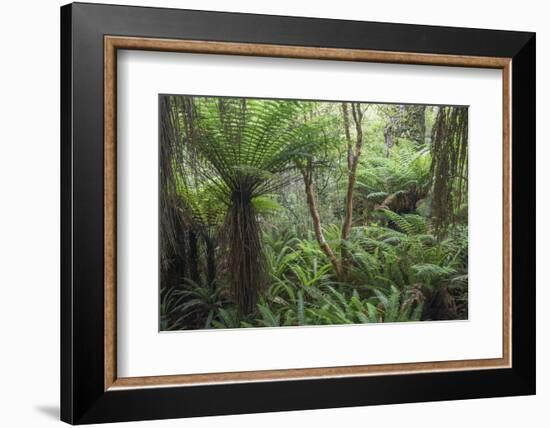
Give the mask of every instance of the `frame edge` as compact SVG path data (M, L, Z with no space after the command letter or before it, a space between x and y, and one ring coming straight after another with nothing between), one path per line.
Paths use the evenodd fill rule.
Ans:
M139 37L127 37L104 35L104 199L105 205L104 280L104 323L105 329L104 344L104 390L134 389L141 387L152 387L210 385L265 381L287 381L303 379L328 379L382 375L507 368L511 367L511 327L510 311L511 303L510 236L511 222L510 214L509 158L510 142L509 115L511 111L510 76L512 58L393 52L365 50L324 48L308 46L299 46L166 39ZM486 359L396 364L365 365L295 369L265 370L246 372L118 378L116 372L116 171L116 87L117 49L232 55L237 56L262 56L284 58L334 60L375 63L406 64L492 68L502 70L503 117L503 251L503 353L500 359Z
M60 20L61 24L60 41L60 127L61 134L60 149L60 163L61 167L60 180L61 189L60 200L60 227L61 233L60 244L60 275L61 279L60 308L61 337L60 342L60 371L61 375L60 384L60 420L71 424L75 422L74 418L73 333L73 302L72 241L73 237L72 222L72 170L73 166L72 159L72 104L73 100L72 55L72 4L60 7Z
M497 370L484 376L487 380L469 394L465 386L479 380L479 375L470 371L460 374L444 373L423 377L429 388L420 391L412 398L405 391L420 381L417 375L398 376L382 383L374 376L368 388L354 378L336 380L329 385L326 381L296 381L292 388L284 388L277 382L230 387L216 386L189 388L168 388L164 390L118 391L99 392L99 383L103 384L103 373L99 374L99 362L86 356L82 344L89 339L92 352L103 353L103 342L100 350L96 330L103 327L103 312L100 321L85 308L83 295L90 297L89 289L82 289L77 270L80 266L71 264L78 235L85 232L76 225L64 225L62 220L75 221L79 212L73 205L74 199L79 197L76 181L74 192L72 174L77 171L78 151L72 151L97 138L95 128L86 128L92 136L80 135L77 140L72 134L100 121L96 115L99 89L97 72L93 70L82 76L83 66L91 62L96 67L98 34L141 34L137 22L146 12L155 15L154 22L145 23L146 31L151 28L167 38L173 37L173 33L195 36L199 31L194 27L161 29L160 22L199 17L197 24L209 16L219 20L215 12L203 13L173 9L170 19L166 9L144 8L83 4L62 6L61 31L61 251L61 420L74 424L261 412L426 401L433 401L535 394L535 313L528 312L534 308L534 261L522 260L521 269L514 269L514 283L528 288L521 304L512 306L514 335L527 334L514 347L513 369ZM523 139L522 147L513 146L513 165L519 164L529 177L512 184L514 189L526 194L512 197L515 203L528 201L520 216L522 221L527 221L525 236L515 231L513 257L528 258L534 256L534 217L530 210L534 207L534 165L534 127L535 95L535 64L534 33L516 32L499 32L494 41L474 50L495 51L497 56L513 56L513 91L515 96L519 80L517 71L521 71L527 93L520 101L514 96L512 110L525 109L520 118L514 114L512 132ZM238 39L279 40L286 37L268 32L248 34L249 27L225 34L223 28L210 30L211 37L229 41ZM91 117L85 122L77 115L80 122L72 123L75 101L89 100L93 106ZM466 51L473 48L466 42L456 48L443 44L425 49L435 52L448 49ZM350 34L338 35L334 32L334 41L328 35L322 40L330 44L349 43ZM85 43L92 48L77 59L72 54ZM299 40L307 40L316 29L309 28L305 37L294 33L287 36ZM210 395L216 399L222 398L214 408L205 403L205 396ZM262 396L262 392L275 398L270 404L254 398ZM370 389L382 386L382 398L372 396ZM253 399L246 407L237 396L241 394ZM97 309L99 297L92 297L88 308ZM119 23L113 23L125 11L132 12ZM93 158L90 169L81 175L89 174L97 169ZM110 20L99 20L106 12L113 13ZM226 20L243 14L224 13ZM528 151L516 162L517 151ZM298 22L308 22L306 18L292 20L294 25ZM518 221L518 213L513 211L513 220ZM80 73L73 74L73 68L78 66ZM518 322L518 313L527 317ZM84 327L86 316L90 316L89 324ZM276 19L265 19L271 26ZM518 128L528 132L524 135L519 134ZM75 347L75 338L79 338L79 347ZM453 383L452 390L443 387ZM398 44L399 38L391 42Z

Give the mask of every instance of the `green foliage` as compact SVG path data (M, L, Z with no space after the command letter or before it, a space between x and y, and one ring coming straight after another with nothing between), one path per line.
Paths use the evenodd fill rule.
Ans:
M290 101L241 99L203 98L193 98L193 105L185 111L187 120L196 123L196 133L186 141L194 151L206 161L211 170L205 169L201 171L202 178L208 181L230 200L235 189L247 190L252 198L272 192L284 185L289 178L284 174L289 171L289 165L296 160L308 155L316 144L314 139L308 138L316 127L301 125L297 126L296 118L305 108L300 102Z
M172 172L162 194L166 229L170 227L174 211L182 218L183 231L171 230L172 246L180 245L189 230L196 232L200 244L183 269L172 274L173 282L160 288L160 330L267 327L421 321L441 319L463 319L467 317L468 279L467 187L455 181L445 188L434 174L453 169L464 175L467 164L463 128L458 115L447 112L455 130L453 142L444 140L445 125L437 107L388 106L365 110L363 154L358 167L353 198L353 220L349 237L343 238L342 229L348 180L349 143L360 131L351 127L351 136L344 133L340 105L331 103L169 96L174 129L170 141L173 145L162 165ZM318 241L300 172L309 167L324 239L340 260L346 260L345 274L340 275ZM454 201L444 228L440 228L442 208L445 194ZM208 266L217 268L214 281L203 281ZM187 273L193 267L202 273L193 282ZM392 146L386 145L388 132L393 134ZM180 255L167 252L166 260ZM439 130L430 132L435 123Z
M283 187L289 180L288 172L291 165L308 154L310 146L315 145L315 139L309 138L311 131L309 127L297 125L296 118L303 110L302 103L292 101L211 98L185 99L184 107L176 113L183 118L185 135L181 142L189 151L203 162L203 166L195 169L202 180L215 190L220 202L228 205L224 222L225 261L233 297L243 315L251 313L257 304L259 292L265 286L265 262L261 242L257 207L264 210L273 210L276 205L264 196ZM179 97L174 97L173 104L177 103Z
M338 283L331 273L330 265L314 241L299 238L291 233L285 235L267 234L263 236L266 258L271 280L268 288L258 303L255 312L245 317L224 303L224 292L208 289L188 282L185 289L166 293L161 308L164 329L180 329L196 317L208 320L198 328L227 328L374 323L379 322L403 322L436 319L427 309L426 302L444 286L463 291L467 283L467 274L457 274L464 249L453 240L441 242L426 233L427 220L419 216L400 216L395 213L384 212L386 216L394 222L398 230L379 225L355 228L348 244L353 255L349 283Z
M221 310L224 303L224 290L212 284L208 287L196 283L187 278L180 288L165 289L161 290L161 305L160 309L161 317L161 330L177 330L184 329L186 325L198 323L200 328L211 328L213 325L214 316Z
M425 192L430 178L430 173L431 157L429 148L425 146L418 147L410 143L403 142L399 147L395 147L389 157L379 156L367 157L360 172L358 183L360 190L366 193L367 197L376 198L380 198L382 193L390 195L400 191L404 192L414 190Z

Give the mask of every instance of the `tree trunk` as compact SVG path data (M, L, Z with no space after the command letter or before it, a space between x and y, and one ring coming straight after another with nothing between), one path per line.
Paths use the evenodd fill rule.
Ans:
M247 189L238 189L233 192L231 199L231 205L226 216L225 229L227 233L225 237L227 249L226 261L230 279L231 294L241 313L247 315L255 312L260 290L267 284L266 273L266 263L261 241L261 231L251 197L251 191Z
M359 103L352 103L351 108L353 121L355 125L356 137L355 146L352 148L351 138L349 130L349 115L346 102L342 106L343 111L345 128L346 128L346 137L348 141L348 181L347 188L344 211L344 221L342 227L341 238L343 242L341 247L342 265L342 272L345 276L350 257L349 252L346 247L346 242L349 238L352 224L353 214L353 196L356 179L357 168L363 144L363 137L362 124L363 112L361 111Z
M188 239L189 253L188 251L189 263L190 278L194 283L199 284L200 282L200 277L198 265L199 264L198 255L198 244L196 232L192 229L188 229Z
M426 140L426 136L425 115L426 107L426 105L419 106L417 121L418 121L418 126L419 142L420 144L424 144Z
M351 168L353 157L352 144L350 131L349 116L348 108L347 103L342 103L342 109L344 125L345 135L347 143L347 158L346 156L348 172Z
M392 127L388 125L387 125L384 130L384 137L385 153L385 157L389 158L391 149L393 146L393 142Z
M215 248L215 243L213 238L209 236L205 236L204 240L206 245L207 272L207 282L210 287L214 288L215 281L216 277L216 271Z
M182 287L183 280L186 276L187 272L187 255L185 237L185 228L181 219L177 219L174 224L175 234L175 239L177 251L174 252L170 270L171 274L171 279L175 287Z
M342 273L340 264L334 252L326 240L322 231L321 222L313 187L311 161L309 161L309 167L299 167L304 181L307 202L313 222L315 235L318 242L322 250L328 257L338 278L341 278Z

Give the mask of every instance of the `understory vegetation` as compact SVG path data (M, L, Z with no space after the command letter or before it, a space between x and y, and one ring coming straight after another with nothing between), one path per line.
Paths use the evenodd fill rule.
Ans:
M348 324L466 319L468 315L468 224L467 107L297 101L178 96L160 96L160 330Z

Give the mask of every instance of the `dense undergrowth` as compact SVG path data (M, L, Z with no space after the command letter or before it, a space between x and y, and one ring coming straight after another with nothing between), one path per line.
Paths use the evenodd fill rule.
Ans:
M416 214L400 215L384 209L375 224L353 228L353 237L347 244L352 255L352 265L346 282L339 282L331 272L331 266L315 240L298 238L292 230L280 235L274 233L263 235L264 250L267 257L270 282L257 305L257 311L244 318L232 303L228 290L214 284L203 286L188 280L179 287L163 291L161 297L162 329L259 327L342 324L458 319L467 319L467 258L468 252L467 229L463 227L457 228L450 237L441 241L429 233L426 219ZM329 226L326 231L327 238L334 243L338 242L339 228Z

